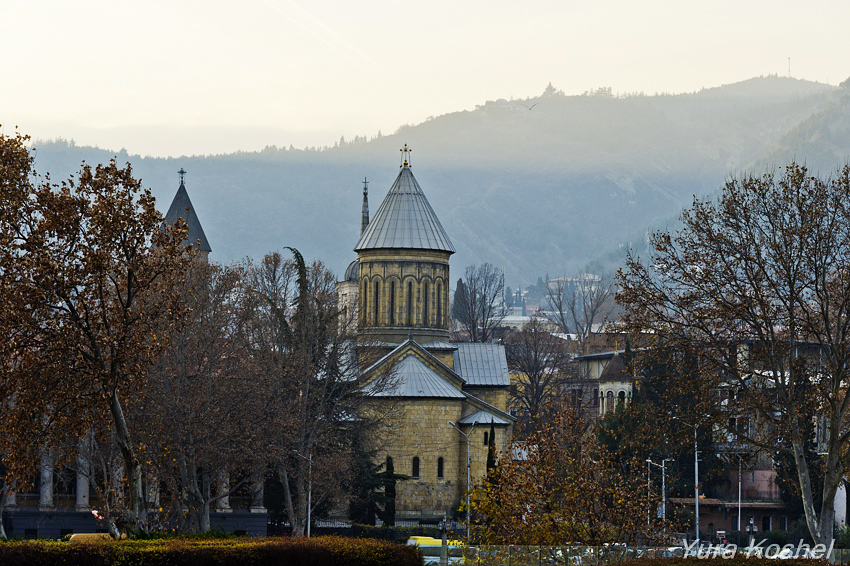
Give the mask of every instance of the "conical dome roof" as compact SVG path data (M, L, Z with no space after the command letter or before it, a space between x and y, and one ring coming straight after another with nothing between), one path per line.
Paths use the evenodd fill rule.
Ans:
M188 231L187 238L184 242L193 245L198 245L200 250L208 253L211 252L211 248L189 197L182 179L177 192L164 218L166 223L170 225L177 221L178 218L182 216L186 222Z
M455 250L441 224L409 168L405 164L353 251L388 248L395 249L403 248L408 249L436 250L454 253Z

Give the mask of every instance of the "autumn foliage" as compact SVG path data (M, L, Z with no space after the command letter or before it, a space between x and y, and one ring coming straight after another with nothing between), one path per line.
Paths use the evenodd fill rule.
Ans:
M652 534L658 532L658 525L647 525L648 503L643 475L632 473L617 463L609 452L597 444L594 432L574 411L549 409L550 418L543 421L524 440L513 443L513 457L501 457L499 465L491 472L481 488L473 492L471 503L478 525L477 533L484 544L545 545L585 544L596 545L612 542L650 542ZM632 469L642 469L635 462Z

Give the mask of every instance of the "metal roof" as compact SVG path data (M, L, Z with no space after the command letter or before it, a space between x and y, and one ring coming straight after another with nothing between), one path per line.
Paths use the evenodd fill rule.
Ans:
M458 422L461 424L470 424L474 423L479 424L486 424L507 425L511 424L511 421L502 418L489 412L482 410L480 410L475 413L462 418Z
M401 248L445 251L453 254L455 250L441 224L413 175L408 166L404 166L354 249L358 251L373 249L397 249Z
M420 397L464 399L466 396L458 389L437 374L413 354L409 352L394 368L394 381L393 385L382 390L372 392L366 391L370 396L381 397Z
M193 245L198 245L201 251L211 252L211 248L189 197L182 179L177 192L165 216L165 222L169 225L173 225L179 217L183 217L187 224L188 231L187 238L184 243L190 243Z
M454 371L464 379L467 386L510 386L510 378L506 358L504 346L499 344L481 343L457 343L457 350L453 353L454 361Z

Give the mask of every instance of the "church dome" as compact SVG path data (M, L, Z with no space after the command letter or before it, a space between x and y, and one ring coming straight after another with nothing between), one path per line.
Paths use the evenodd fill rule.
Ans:
M408 249L431 250L455 253L454 248L440 222L406 163L354 249L356 252L375 249Z
M357 259L350 263L345 272L344 281L351 282L359 282L360 263Z

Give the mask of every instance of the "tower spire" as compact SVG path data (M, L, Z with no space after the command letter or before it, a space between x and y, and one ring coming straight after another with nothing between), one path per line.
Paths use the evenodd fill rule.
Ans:
M363 203L362 208L361 231L361 237L366 230L369 224L369 218L368 195L368 180L364 176L363 187Z
M186 173L186 172L181 166L181 168L178 172L178 173L180 176L180 186L184 186L184 177Z

